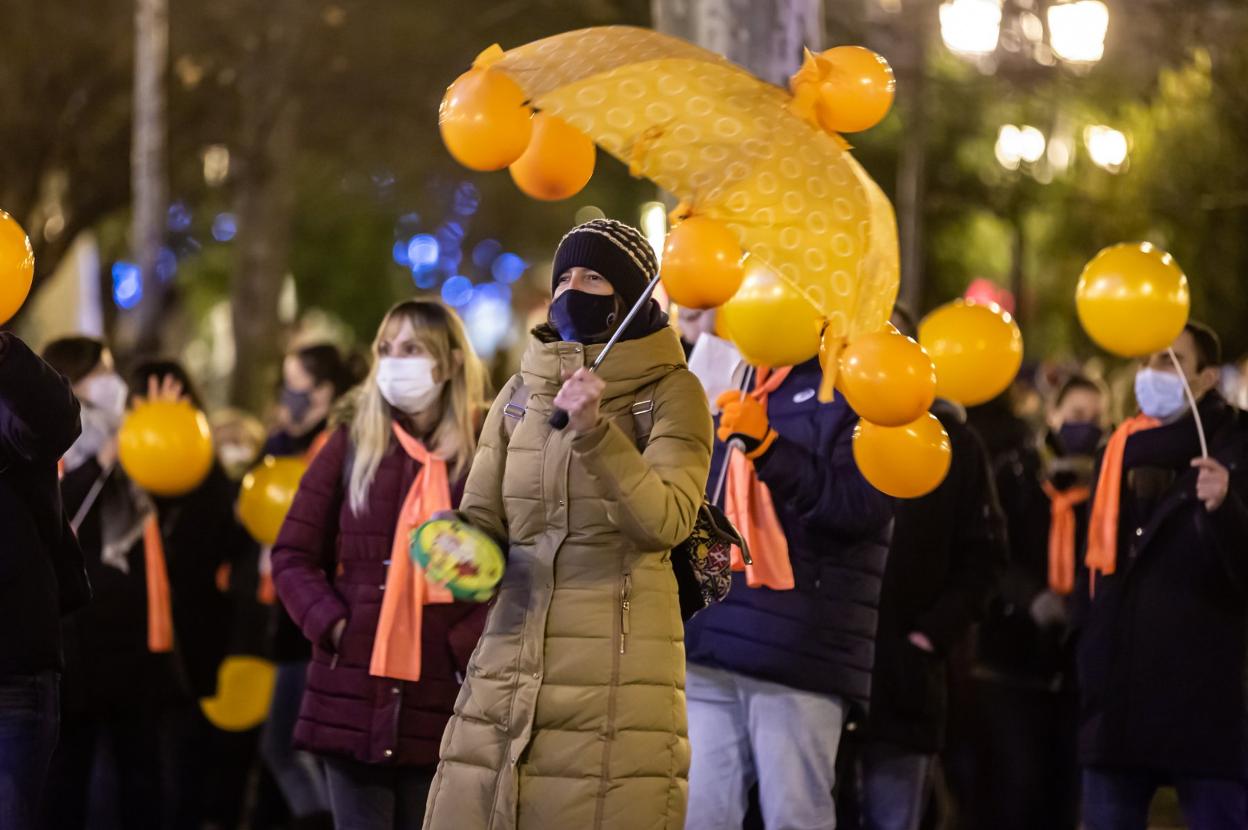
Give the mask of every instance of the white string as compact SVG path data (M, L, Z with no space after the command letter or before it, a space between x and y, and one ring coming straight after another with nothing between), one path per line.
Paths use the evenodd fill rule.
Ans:
M1178 375L1182 382L1185 393L1196 424L1201 450L1202 458L1208 458L1209 454L1203 422L1197 407L1197 403L1187 378L1172 347L1169 347L1167 351Z

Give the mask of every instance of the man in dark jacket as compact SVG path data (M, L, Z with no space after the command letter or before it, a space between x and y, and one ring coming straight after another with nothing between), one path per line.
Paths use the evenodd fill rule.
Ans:
M55 745L59 720L58 673L61 666L60 620L63 602L83 602L85 587L81 555L64 516L57 477L57 462L80 434L79 408L67 382L10 333L0 333L0 630L5 631L0 643L0 830L22 830L34 826L46 770Z
M1092 582L1076 589L1086 605L1079 614L1078 659L1081 704L1080 760L1084 768L1084 825L1090 830L1144 830L1151 800L1158 786L1173 784L1192 830L1227 830L1248 827L1248 562L1248 415L1228 405L1216 390L1221 352L1216 336L1204 326L1190 324L1173 344L1173 352L1193 393L1208 442L1208 458L1202 458L1196 425L1185 399L1182 380L1165 351L1150 358L1136 376L1136 397L1142 411L1156 426L1135 420L1121 427L1106 448L1093 502L1087 562ZM1111 524L1112 502L1118 501L1118 522Z
M750 788L756 782L766 827L834 828L832 793L837 753L844 724L864 716L870 696L878 601L887 551L892 502L865 482L852 459L852 434L858 418L841 397L826 405L816 399L822 371L815 360L794 368L777 385L775 376L764 379L762 389L773 387L764 403L752 394L726 401L710 475L713 489L726 456L724 438L740 442L771 497L779 528L787 542L793 588L749 587L745 573L734 573L732 590L725 600L698 614L687 626L689 732L693 752L686 829L741 827ZM756 562L773 551L755 549Z
M932 409L950 437L952 459L949 473L938 488L923 498L896 502L894 532L883 583L870 715L865 742L861 748L862 825L865 830L917 830L922 817L934 758L944 745L946 717L946 663L951 652L982 617L1007 559L1004 528L986 453L978 437L965 424L965 411L957 405L939 399Z

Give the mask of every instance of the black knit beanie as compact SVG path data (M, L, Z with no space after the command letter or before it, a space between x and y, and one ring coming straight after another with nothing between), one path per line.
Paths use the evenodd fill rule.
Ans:
M560 276L572 267L583 267L596 271L609 281L627 308L635 304L658 271L658 261L649 243L637 229L618 221L604 218L590 221L571 229L560 242L553 261L552 294L557 287Z

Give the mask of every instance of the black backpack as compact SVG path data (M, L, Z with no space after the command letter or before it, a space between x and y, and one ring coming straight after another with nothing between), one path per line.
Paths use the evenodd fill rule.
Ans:
M731 551L733 546L739 546L748 560L748 549L744 539L720 509L704 499L690 536L671 550L671 562L677 582L682 619L686 621L705 608L724 599L731 588ZM658 383L638 389L631 411L634 422L634 436L639 451L643 452L648 444L653 424L653 392ZM530 390L519 380L504 411L504 429L509 440L526 413Z

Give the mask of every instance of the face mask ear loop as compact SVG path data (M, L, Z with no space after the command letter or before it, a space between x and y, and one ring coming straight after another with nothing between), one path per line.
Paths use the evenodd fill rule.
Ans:
M1190 408L1193 413L1201 448L1202 458L1209 458L1206 436L1202 421L1192 389L1172 347L1169 347L1167 352L1183 385Z

